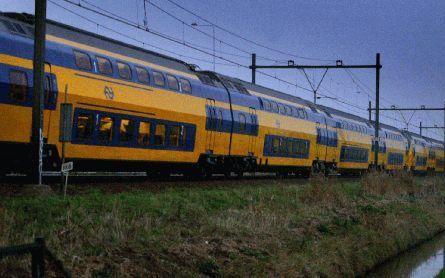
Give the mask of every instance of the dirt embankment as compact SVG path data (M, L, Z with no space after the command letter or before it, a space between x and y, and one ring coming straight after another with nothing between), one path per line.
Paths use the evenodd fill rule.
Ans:
M182 186L152 191L137 186L128 191L124 190L110 194L93 188L76 195L70 195L66 200L54 194L36 197L25 195L0 197L0 246L31 242L35 236L44 236L49 247L75 276L198 276L269 276L274 275L297 276L355 276L420 241L428 238L445 228L445 183L443 177L416 179L400 174L393 176L374 173L357 182L314 177L306 184L288 179L256 181L242 185L237 181L229 182L228 186L218 185L215 189L211 185L202 187ZM30 259L8 259L0 262L0 276L19 276L30 271ZM58 276L57 271L50 267L49 275Z

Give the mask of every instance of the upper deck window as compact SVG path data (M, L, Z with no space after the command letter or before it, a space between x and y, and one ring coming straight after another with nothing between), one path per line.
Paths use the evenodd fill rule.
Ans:
M285 110L285 106L283 104L279 104L279 113L282 114L286 114Z
M276 102L272 102L272 108L273 112L278 112L279 111L278 108L278 104Z
M76 65L81 69L86 70L92 71L92 63L89 55L83 52L78 51L74 51Z
M180 80L181 88L182 92L190 94L192 93L192 88L190 82L188 80L184 79L181 78Z
M169 89L177 91L179 91L179 85L178 81L175 77L171 75L167 75L167 77L168 85Z
M149 75L148 71L144 68L136 66L136 70L137 76L138 81L142 83L149 83Z
M264 109L267 111L271 110L271 103L267 100L263 100L264 105Z
M111 63L109 59L102 57L95 57L97 58L98 68L99 72L103 74L110 75L114 74L113 73L113 71Z
M155 85L162 87L166 86L165 85L165 80L163 74L161 72L153 71L153 76Z
M22 71L15 70L11 70L9 76L10 85L9 89L10 93L10 98L15 101L26 101L27 97L28 85L28 81L26 73Z
M119 76L124 79L130 80L132 77L130 66L128 64L120 62L117 62Z

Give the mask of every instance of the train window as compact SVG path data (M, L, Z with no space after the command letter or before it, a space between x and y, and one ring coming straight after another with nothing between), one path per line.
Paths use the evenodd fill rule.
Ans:
M175 77L171 75L167 75L167 77L168 85L169 89L177 91L179 91L179 85L178 81Z
M94 123L94 119L92 114L86 114L82 113L77 116L76 137L78 139L84 140L91 139L93 134Z
M240 113L239 116L239 131L245 131L246 129L246 118L244 114Z
M307 117L307 113L305 109L301 108L298 109L300 113L300 117L304 119L305 119L309 118Z
M121 119L120 128L120 141L123 142L129 142L133 140L135 125L133 120L125 119Z
M75 58L75 62L78 68L91 71L92 69L92 63L89 55L83 52L78 51L74 51Z
M135 68L136 70L137 78L139 82L148 84L150 80L148 71L144 68L137 66Z
M166 128L164 124L156 124L155 133L155 139L154 144L157 145L164 145L165 139L165 132Z
M98 69L100 73L108 75L112 75L113 73L113 71L111 63L109 59L102 57L98 57L100 56L96 57L98 65Z
M180 135L181 139L181 146L186 146L187 144L187 134L185 126L181 125Z
M224 119L223 118L223 114L222 110L219 110L219 120L218 127L221 131L223 128L223 123Z
M180 131L180 127L178 126L171 126L168 140L168 145L171 146L179 146Z
M139 123L138 138L138 143L141 145L149 145L150 143L150 130L151 126L150 122L141 122Z
M272 111L277 113L278 111L279 113L278 104L276 102L272 102Z
M113 138L113 130L114 120L112 117L108 116L102 116L100 119L99 123L98 136L98 140L104 142L111 142Z
M292 108L290 106L286 106L286 111L287 115L292 116Z
M50 76L45 76L44 85L44 103L45 105L49 105L50 104L51 96L51 83Z
M28 81L26 73L22 71L15 70L11 70L9 74L9 79L10 87L9 85L10 98L15 101L26 101L27 97L28 85Z
M283 104L278 104L279 108L279 113L281 114L285 114L285 108Z
M279 152L279 147L280 143L278 138L273 138L272 141L271 148L271 152L275 154Z
M268 100L264 100L263 102L264 104L264 108L266 111L270 111L271 109L271 104Z
M180 80L181 90L182 92L190 94L192 93L192 88L190 82L188 80L184 79L181 78Z
M155 85L162 87L166 86L165 85L165 82L163 74L161 72L153 71L153 76Z
M117 62L119 76L124 79L125 79L129 80L133 78L132 77L130 66L128 64L121 62Z

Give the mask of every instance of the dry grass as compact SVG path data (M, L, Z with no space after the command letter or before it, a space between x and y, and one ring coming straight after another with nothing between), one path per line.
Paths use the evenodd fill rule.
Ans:
M293 276L352 276L363 273L374 265L415 243L445 228L445 185L442 178L417 179L398 173L391 176L383 173L372 173L358 182L327 180L321 176L313 177L308 184L302 185L290 180L256 182L255 186L233 186L213 188L170 188L165 190L124 192L109 194L93 191L70 197L66 200L57 196L34 198L29 197L5 198L0 201L0 245L18 244L32 241L35 236L44 236L49 246L75 276L123 277L128 276ZM9 260L0 261L0 276L21 276L29 270L29 260ZM56 272L50 270L50 276L57 276Z

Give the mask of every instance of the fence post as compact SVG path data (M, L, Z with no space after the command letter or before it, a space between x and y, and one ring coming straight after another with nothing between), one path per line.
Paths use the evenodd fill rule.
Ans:
M45 265L44 258L46 248L44 239L42 238L35 238L35 243L37 247L37 248L32 251L32 277L35 278L43 278L44 276Z

